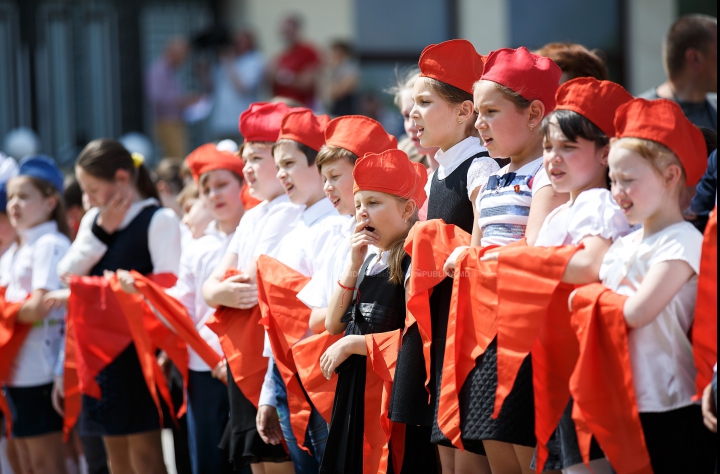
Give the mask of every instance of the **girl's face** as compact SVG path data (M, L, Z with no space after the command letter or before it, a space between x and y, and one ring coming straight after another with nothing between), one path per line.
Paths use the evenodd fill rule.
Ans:
M201 189L202 198L205 200L207 209L217 221L223 222L235 220L244 210L240 197L242 185L231 171L221 169L208 172L201 177L202 184Z
M409 113L416 126L418 139L422 148L429 148L438 147L442 150L447 150L464 138L464 125L459 123L458 107L444 100L430 87L425 77L419 77L415 83L413 91L414 105Z
M380 192L359 190L354 196L357 223L366 222L366 228L379 236L379 240L376 246L382 250L387 250L395 242L407 235L409 227L408 221L415 209L413 201L402 202L392 195Z
M294 204L310 206L322 198L323 182L319 172L314 164L310 165L304 153L299 150L294 144L283 144L275 148L274 153L274 157L277 170L277 177L281 182L285 192Z
M496 158L504 158L522 155L530 142L534 144L537 139L537 133L530 128L529 109L522 111L498 89L494 82L482 80L475 84L474 91L474 108L478 115L474 127L479 131L481 138L491 157ZM533 124L534 128L539 127L539 120Z
M54 197L45 197L37 187L26 177L21 176L11 179L7 184L7 195L8 199L7 214L11 224L18 231L26 230L43 223L49 220L57 204L57 199Z
M662 176L655 171L649 161L637 153L622 147L612 146L608 157L611 182L611 190L613 198L623 211L629 223L633 225L644 221L659 211L665 204L666 199L661 198L669 191Z
M195 200L187 200L192 203L192 204L188 212L183 216L182 221L189 229L194 239L197 239L203 236L206 228L213 219L213 216L206 205L206 201L202 199L197 199Z
M347 158L340 158L322 166L321 174L324 181L324 191L326 196L341 215L354 215L353 178L352 174L354 167Z
M543 163L552 185L557 193L577 193L599 185L603 187L606 185L607 167L607 155L608 147L597 149L594 142L578 137L576 142L569 141L562 132L556 118L552 117L549 122L548 131L543 143Z
M271 200L283 193L282 183L276 177L277 172L271 150L271 146L266 144L249 142L243 146L242 157L245 163L243 170L244 177L249 187L250 196L260 200Z
M434 156L437 151L437 147L424 148L421 144L418 135L418 129L415 122L410 114L415 104L413 97L413 89L404 89L401 93L401 111L404 121L404 129L407 135L411 140L415 148L420 155L427 155Z
M118 179L111 181L98 178L88 173L81 166L75 166L76 177L91 207L104 207L117 192L123 192L127 190L128 182L124 179ZM118 170L118 174L122 174L127 175L126 170Z
M0 213L0 252L2 252L9 247L12 243L17 237L16 232L8 216L3 209Z

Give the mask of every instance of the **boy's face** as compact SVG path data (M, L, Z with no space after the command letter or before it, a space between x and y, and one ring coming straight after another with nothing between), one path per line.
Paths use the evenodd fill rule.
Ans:
M294 204L309 206L317 202L318 196L322 196L323 183L320 174L315 165L309 165L306 156L293 144L281 144L274 149L274 158L277 169L277 177L281 182L286 194Z
M354 205L353 186L353 172L354 166L347 158L339 158L322 166L321 173L324 183L324 191L326 196L341 215L353 215L355 211Z

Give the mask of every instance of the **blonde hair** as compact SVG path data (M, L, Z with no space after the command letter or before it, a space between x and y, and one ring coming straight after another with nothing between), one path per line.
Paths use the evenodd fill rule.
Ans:
M394 284L403 284L405 277L402 267L402 262L407 254L404 248L407 233L404 237L391 244L388 250L389 254L388 263L390 274L390 282ZM416 203L415 210L409 220L408 234L410 229L419 219L419 208ZM390 195L402 204L405 204L409 199L398 197L400 196Z
M613 138L610 142L612 147L623 148L638 154L648 161L655 172L662 175L669 165L675 165L680 168L682 175L682 180L680 181L684 186L686 177L685 172L681 163L675 154L668 148L660 143L649 140L631 137L626 137L622 138Z
M400 110L402 106L402 94L407 90L412 90L415 82L418 77L420 77L420 70L416 67L411 67L405 71L401 72L396 68L395 72L396 84L385 91L393 96L393 104Z
M344 148L332 145L323 145L317 155L315 162L320 173L323 166L344 158L347 159L350 164L354 166L354 165L358 158L359 157L352 152Z

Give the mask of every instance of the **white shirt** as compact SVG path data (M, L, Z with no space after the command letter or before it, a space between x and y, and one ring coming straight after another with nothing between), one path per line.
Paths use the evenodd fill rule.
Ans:
M205 235L194 241L184 249L180 262L180 267L176 284L172 287L167 289L166 293L181 302L188 312L202 338L214 349L216 353L222 356L223 352L218 336L205 324L208 318L214 313L215 309L208 306L202 296L202 285L221 261L233 234L224 234L217 229L215 221L212 221L206 230ZM188 369L195 371L209 371L213 369L205 363L192 348L188 347Z
M161 208L152 216L148 229L148 247L152 262L154 273L170 273L177 274L178 270L181 251L181 243L180 222L175 212L167 208ZM100 260L109 248L92 233L92 227L99 212L99 208L92 208L86 213L81 221L77 235L66 255L58 264L57 272L60 276L66 273L83 276L88 275L91 270ZM132 204L117 230L125 229L145 207L152 205L159 205L158 201L152 197Z
M651 267L664 261L681 260L687 262L695 273L654 320L645 326L628 330L628 344L635 391L640 412L664 412L691 405L695 389L695 371L692 347L688 334L693 321L697 286L697 274L699 270L703 235L689 222L682 222L670 226L644 240L642 229L615 241L606 254L600 272L600 277L604 285L621 295L634 296Z
M453 171L471 157L479 153L488 151L485 147L481 145L480 139L471 135L444 152L441 150L436 151L435 159L439 165L436 170L428 175L428 180L425 187L426 194L429 200L433 176L435 173L440 181L451 175ZM485 185L489 176L500 169L494 159L487 157L479 157L474 159L467 172L467 185L468 199L470 199L473 192L477 188Z
M48 221L20 233L21 244L13 243L0 260L0 286L7 286L5 298L9 302L23 301L34 291L39 289L51 291L61 288L61 282L55 270L59 260L63 257L70 247L70 241L66 236L59 232L55 221ZM51 310L43 321L34 324L13 363L11 374L6 385L24 387L43 385L52 382L62 339L65 309Z
M629 233L629 225L622 211L612 198L610 191L606 189L597 188L581 192L572 204L568 203L553 210L546 218L539 232L535 245L539 247L548 247L564 245L578 245L585 237L596 236L613 241Z

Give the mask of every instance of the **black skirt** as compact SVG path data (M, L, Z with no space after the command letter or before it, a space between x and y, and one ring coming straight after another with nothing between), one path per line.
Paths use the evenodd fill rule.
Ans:
M434 408L434 392L429 395L425 387L426 374L422 340L416 323L407 329L403 337L402 345L398 354L395 376L393 384L389 412L389 417L392 421L409 425L431 427L433 422ZM435 386L434 376L431 380L431 386Z
M158 410L150 394L145 381L134 344L132 342L122 353L99 373L95 378L101 390L101 400L86 395L82 395L82 411L78 423L80 436L121 436L160 429Z
M430 442L431 429L429 427L415 426L405 426L404 454L400 474L441 474L440 465L434 444ZM393 463L392 446L392 440L390 446L390 453L387 474L395 474Z
M5 386L5 392L12 419L12 436L20 438L44 435L55 432L61 432L63 428L63 419L52 407L51 398L53 383L29 387L15 387Z
M534 419L534 404L531 357L528 355L521 365L511 392L507 397L497 419L492 419L497 385L497 337L490 344L484 354L477 359L476 364L464 384L459 395L462 441L467 450L476 453L480 453L483 440L493 440L530 447L536 446Z
M230 461L236 471L241 471L248 463L273 462L285 462L291 460L282 445L271 445L264 442L257 431L256 424L257 409L243 394L233 379L229 366L227 366L228 380L228 390L230 409L230 414L227 426L219 447L228 451Z

